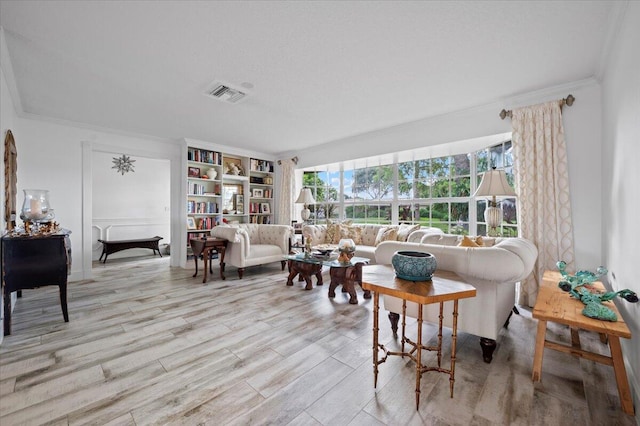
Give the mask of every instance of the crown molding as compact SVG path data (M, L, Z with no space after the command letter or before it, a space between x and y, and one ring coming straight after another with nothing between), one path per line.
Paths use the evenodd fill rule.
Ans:
M112 128L99 126L91 124L36 114L24 112L18 115L20 118L25 119L44 122L94 131L99 132L113 134L125 137L139 138L161 143L174 145L180 141L180 138L164 138L156 136Z

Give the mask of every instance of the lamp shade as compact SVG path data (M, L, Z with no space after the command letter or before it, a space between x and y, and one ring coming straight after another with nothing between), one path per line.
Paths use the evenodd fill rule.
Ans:
M299 195L295 203L308 205L309 204L315 204L315 199L314 199L312 194L310 188L304 186L301 190Z
M506 196L513 197L517 195L508 182L504 170L499 170L493 169L484 173L480 184L473 196L476 197L485 197Z

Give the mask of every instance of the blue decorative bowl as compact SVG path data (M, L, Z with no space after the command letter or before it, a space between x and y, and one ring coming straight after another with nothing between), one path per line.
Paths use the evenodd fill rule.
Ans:
M436 269L437 266L436 257L429 253L413 251L397 251L392 258L392 263L397 277L403 279L411 281L427 281L431 280L432 276Z

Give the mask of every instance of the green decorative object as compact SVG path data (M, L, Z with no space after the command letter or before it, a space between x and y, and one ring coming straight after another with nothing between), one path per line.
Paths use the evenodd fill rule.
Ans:
M636 293L628 289L621 290L617 292L594 293L583 287L595 281L600 277L604 275L608 272L606 268L601 266L597 268L596 272L584 271L579 271L574 275L570 275L565 271L566 263L559 260L556 264L564 280L559 282L559 287L564 291L569 292L571 296L581 301L585 306L581 313L587 317L613 322L617 321L617 316L614 311L607 307L601 302L609 301L618 296L626 300L631 303L637 303L639 299Z

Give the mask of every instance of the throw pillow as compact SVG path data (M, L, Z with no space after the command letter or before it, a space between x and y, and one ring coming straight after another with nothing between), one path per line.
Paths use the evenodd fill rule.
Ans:
M329 244L336 244L339 242L340 236L340 229L341 225L337 223L332 223L327 225L327 230L324 243Z
M381 227L376 237L375 246L379 245L382 241L397 240L397 235L398 231L396 226L391 226L387 227Z
M352 224L352 220L338 221L327 219L327 234L326 232L324 243L329 244L338 244L341 237L340 235L341 231L341 226L349 226Z
M482 239L482 237L473 237L463 236L461 241L459 242L458 246L465 247L483 247L484 245Z
M356 245L362 245L362 228L355 226L350 226L340 225L340 239L345 238L352 239Z
M402 242L406 242L410 234L420 228L419 224L414 225L408 224L401 224L398 229L397 238L397 240Z

